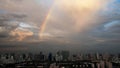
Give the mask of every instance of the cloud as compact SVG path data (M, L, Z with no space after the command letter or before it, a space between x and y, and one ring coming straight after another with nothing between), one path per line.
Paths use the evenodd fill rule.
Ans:
M107 5L109 3L108 0L91 0L93 1L89 0L67 0L63 1L59 0L57 2L56 0L52 6L50 14L49 12L49 17L46 22L47 23L46 25L46 29L45 27L44 33L50 33L51 35L58 36L56 35L60 36L59 35L66 37L70 36L74 36L76 33L85 32L85 31L90 29L93 28L94 25L99 24L104 22L99 22L98 17L99 19L99 13L97 13L101 10L102 11Z
M74 26L75 30L80 31L84 31L84 29L88 28L97 23L95 22L97 18L98 15L95 14L100 10L101 10L107 5L108 1L106 0L75 0L77 1L71 0L66 0L64 1L58 1L58 8L62 8L60 9L64 11L62 12L69 15L66 17L71 17L71 20L75 20L73 21L74 25L73 28Z
M113 41L113 43L118 41L119 39L119 27L120 20L119 22L120 16L119 7L119 3L114 3L115 0L10 0L0 0L0 42L1 40L5 42L5 43L13 42L17 42L14 44L18 44L18 42L23 42L25 43L21 45L25 45L29 43L34 43L30 45L36 45L36 42L38 46L39 44L44 42L46 44L41 44L42 47L44 47L44 45L50 45L58 46L58 48L59 48L61 44L63 48L65 44L66 46L66 48L76 49L81 50L78 48L87 48L88 50L87 46L96 48L96 47L100 46L101 43L105 44L109 43ZM40 33L43 37L43 40L39 39L39 35ZM43 28L43 31L41 31L42 29L40 28ZM12 46L13 43L11 43Z
M120 31L120 21L111 21L113 22L106 23L104 26L105 31L111 32L114 33L120 33L119 29Z
M97 15L96 13L100 10L101 10L105 7L108 2L107 0L103 1L104 0L80 0L82 1L78 0L74 1L75 0L70 0L60 1L62 0L54 1L54 2L51 0L34 0L36 1L30 0L24 0L20 1L16 0L10 1L8 0L4 1L2 0L1 2L5 3L1 5L1 8L9 12L9 16L8 14L4 14L4 19L12 20L13 19L18 21L22 21L24 22L25 20L25 23L21 23L19 22L20 26L21 27L26 29L26 26L28 29L28 25L30 28L31 26L28 24L33 24L32 28L28 30L32 31L32 32L37 34L40 31L36 31L42 27L41 25L44 21L44 17L45 19L48 14L50 15L50 17L47 21L46 27L44 32L42 33L48 36L48 34L55 37L63 36L64 37L70 36L80 32L85 32L83 31L87 30L93 26L96 22ZM50 13L49 13L49 9L52 12ZM34 26L36 28L33 28L33 26ZM35 25L32 23L34 22ZM12 6L9 6L10 5Z
M5 21L1 23L0 32L0 38L2 39L6 39L6 41L21 41L25 40L29 37L32 37L34 33L34 30L38 30L38 26L37 28L36 26L27 24L27 22L25 23L26 22L16 21ZM28 28L28 26L29 26L29 27Z
M26 38L32 36L33 36L33 32L30 31L26 29L18 28L10 32L10 35L17 38L13 39L15 40L22 41ZM11 41L13 41L12 39Z
M10 31L13 31L11 30L16 29L18 25L18 23L14 22L11 23L11 21L1 21L0 26L0 37L1 35L0 39L1 38L5 39L3 38L9 38L11 36L9 35Z

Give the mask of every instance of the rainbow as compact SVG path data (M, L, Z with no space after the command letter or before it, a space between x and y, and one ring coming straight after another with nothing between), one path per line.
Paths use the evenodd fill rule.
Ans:
M43 35L45 34L43 34L46 28L47 23L49 20L54 6L54 2L49 9L49 10L44 19L40 27L39 36L40 40L44 39L43 38Z

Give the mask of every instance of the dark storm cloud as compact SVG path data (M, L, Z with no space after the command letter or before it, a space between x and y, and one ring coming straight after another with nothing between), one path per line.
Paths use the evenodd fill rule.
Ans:
M8 12L4 12L6 13L0 13L0 24L1 26L4 25L2 26L7 25L5 26L11 25L15 25L15 23L11 24L13 23L8 23L9 21L14 21L21 20L21 22L24 17L24 19L28 16L25 14L20 13L16 13L12 12L14 13ZM7 23L6 23L6 22L7 22Z
M9 36L7 33L0 33L0 38L5 38Z
M6 40L6 41L10 38L11 38L10 32L16 29L17 27L18 29L19 24L20 23L16 21L23 21L21 20L26 18L26 15L22 13L11 12L4 10L0 10L0 40L3 41L1 40ZM13 38L14 38L14 37L13 36Z
M20 13L7 13L3 14L0 14L0 21L4 21L13 20L21 20L26 17L27 17L27 15Z

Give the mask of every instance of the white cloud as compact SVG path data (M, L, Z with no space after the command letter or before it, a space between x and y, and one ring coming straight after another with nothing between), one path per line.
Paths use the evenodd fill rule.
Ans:
M120 31L120 21L118 20L115 21L113 21L108 23L104 25L104 30L108 32L116 33L120 33L119 29Z

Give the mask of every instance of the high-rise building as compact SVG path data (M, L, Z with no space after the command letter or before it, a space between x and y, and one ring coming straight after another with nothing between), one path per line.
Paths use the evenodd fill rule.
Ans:
M63 60L68 60L68 59L70 55L69 51L61 51L62 57L63 55Z
M104 61L100 61L100 68L105 68L105 62Z
M99 60L100 58L100 57L99 53L96 53L96 60Z
M112 68L112 63L107 61L106 62L106 68Z

